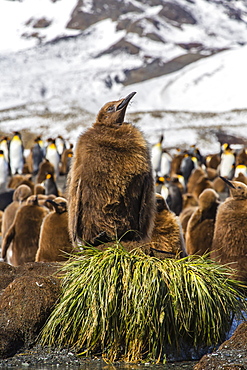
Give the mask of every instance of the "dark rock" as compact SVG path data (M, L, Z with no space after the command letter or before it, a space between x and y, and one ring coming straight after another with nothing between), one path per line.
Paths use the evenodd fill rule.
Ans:
M157 33L151 32L153 33L147 33L145 36L150 39L154 41L161 42L163 42L163 40Z
M27 275L30 276L44 276L42 277L50 276L56 273L58 269L62 266L56 262L45 263L39 262L33 262L27 263L23 265L15 267L8 264L4 262L0 262L0 297L3 291L15 278Z
M161 12L160 10L159 15L166 18L170 20L178 23L179 25L184 24L196 24L196 20L195 19L191 14L178 4L174 4L169 2L165 2L163 6Z
M96 56L99 57L106 54L111 54L115 55L120 53L123 52L130 54L138 54L140 50L140 48L134 45L127 41L123 38L115 44L113 45L108 49L101 53Z
M83 8L83 0L79 0L73 12L70 20L67 25L67 28L84 30L93 24L97 22L105 19L110 18L114 21L117 21L120 16L127 13L131 12L140 11L140 9L131 3L124 3L124 5L117 1L113 0L108 0L107 3L103 0L93 0L91 9L88 9L87 12L82 10Z
M6 358L14 355L20 348L32 345L51 312L53 307L59 296L60 290L60 286L59 279L54 277L29 276L25 275L17 278L11 283L7 287L1 296L0 309L0 325L1 329L0 334L0 358Z
M0 296L1 298L2 290L4 289L15 279L16 275L16 268L13 266L9 265L9 264L4 262L0 262Z
M22 347L27 347L33 342L50 313L53 306L58 298L60 290L60 281L57 272L61 265L55 262L50 263L32 262L16 267L10 265L4 262L0 262L0 349L0 358L12 356Z
M46 19L46 18L42 18L40 19L35 21L33 25L33 28L46 28L50 26L52 22L52 21Z
M238 326L232 337L223 343L221 345L217 351L207 355L203 356L199 363L194 366L194 370L242 370L247 369L247 321Z
M219 351L228 349L232 349L241 350L245 352L245 356L247 356L247 322L244 322L238 326L231 338L226 341L220 345L222 346L219 347Z
M141 67L131 70L124 70L126 77L124 81L123 80L123 85L128 85L164 75L168 74L183 68L184 66L196 61L207 56L196 53L196 54L189 53L180 56L166 63L164 63L158 58L147 64Z

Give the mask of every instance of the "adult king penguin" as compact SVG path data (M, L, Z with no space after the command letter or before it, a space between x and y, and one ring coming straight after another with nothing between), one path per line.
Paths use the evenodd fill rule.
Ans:
M77 143L67 184L68 198L69 231L74 244L81 242L95 245L118 239L129 241L138 241L145 242L150 240L153 228L156 208L154 185L149 147L140 130L129 123L124 122L125 112L127 107L135 92L123 99L106 103L100 110L93 126L80 136Z
M18 132L14 132L14 135L10 142L9 149L9 158L11 173L12 176L16 174L22 174L23 170L24 162L24 149L21 137L21 134Z

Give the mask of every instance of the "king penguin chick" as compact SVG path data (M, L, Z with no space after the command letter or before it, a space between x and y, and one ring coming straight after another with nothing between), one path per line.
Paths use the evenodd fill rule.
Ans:
M73 248L69 235L68 226L67 199L59 197L53 200L49 199L45 202L49 202L53 206L53 211L48 214L44 219L42 224L40 233L39 246L35 259L35 261L39 262L66 261L69 257L67 253L71 253Z
M71 161L73 156L73 144L70 144L70 148L64 150L61 156L61 164L60 171L61 175L63 175L67 176L68 173L71 165Z
M49 173L54 174L54 167L50 162L49 160L45 159L40 163L39 168L39 169L36 180L37 183L42 183L44 182L46 178L46 174Z
M24 205L27 199L31 194L32 193L30 187L26 185L19 185L15 190L13 194L13 201L5 208L2 219L2 229L1 227L2 235L2 241L13 222L15 218L16 213L21 206ZM8 249L8 254L7 252L6 260L9 261L12 253L12 248L11 244Z
M124 240L149 241L151 237L155 214L155 201L154 184L149 147L140 130L129 123L124 122L125 111L135 91L123 99L107 103L101 109L93 126L79 137L72 162L72 166L68 176L68 204L69 230L73 243L82 242L96 245L106 241L119 239Z
M14 132L14 135L10 142L9 147L9 160L11 172L12 175L18 174L22 174L23 173L24 159L24 153L23 155L24 150L20 132Z
M211 189L205 189L200 195L198 199L199 204L191 216L188 222L186 233L186 250L188 254L196 254L203 255L204 253L208 253L211 249L214 231L214 227L217 209L220 203L219 200L219 196L215 190Z
M32 193L30 187L27 185L23 184L18 186L15 190L13 194L13 201L8 205L4 211L2 226L2 237L4 238L5 235L9 228L13 222L17 211L25 202L27 199Z
M154 256L160 258L160 259L167 258L183 257L186 255L184 245L182 230L178 219L173 212L170 211L168 206L164 198L160 194L156 193L156 198L157 210L154 227L152 234L151 243L151 249Z
M182 210L179 215L180 224L181 224L183 232L183 234L185 242L186 242L186 232L188 223L190 218L196 209L196 208L198 205L198 201L194 195L189 193L186 193L182 195L183 199L183 206Z
M216 260L221 264L231 263L231 267L236 270L236 273L231 276L246 283L247 283L247 242L246 244L247 236L247 185L243 183L222 178L222 180L226 182L230 191L230 195L218 208L215 225L212 247L211 258Z
M27 262L34 262L38 246L39 239L40 229L43 219L49 212L47 208L39 205L36 196L36 200L31 201L19 208L16 214L14 221L4 237L2 245L2 258L5 260L8 249L12 241L12 255L9 261L8 261L11 265L16 266L21 265Z

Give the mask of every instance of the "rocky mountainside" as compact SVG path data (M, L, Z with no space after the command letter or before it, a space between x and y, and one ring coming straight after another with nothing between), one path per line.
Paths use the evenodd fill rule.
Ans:
M243 130L247 124L245 90L247 76L245 62L247 55L247 0L104 0L1 0L0 31L4 36L0 40L0 131L4 132L19 129L31 130L51 136L58 132L76 139L82 127L88 127L101 105L108 101L127 95L130 91L138 91L128 111L136 113L132 118L135 123L140 123L149 136L156 140L157 133L164 129L172 132L172 144L184 137L184 130L205 127L225 128L225 122L234 130L240 123ZM234 112L225 120L223 115L212 118L212 115L192 116L185 112L226 112L235 109L242 109L242 114ZM187 135L194 142L196 137L187 131ZM185 111L179 117L172 111ZM202 128L203 138L206 131Z
M212 31L208 26L200 25L202 21L202 14L198 11L199 3L192 0L182 1L138 0L134 2L109 0L106 5L105 1L95 0L90 3L90 9L83 5L87 1L79 0L67 25L68 28L84 30L96 22L110 17L116 24L116 31L125 31L123 37L99 55L110 54L114 55L124 53L138 56L142 61L141 67L124 70L124 77L122 82L126 85L167 74L182 68L186 65L206 56L208 56L227 48L227 43L220 40L221 29L218 35L216 30ZM247 4L241 4L235 1L208 1L208 11L213 13L217 11L223 17L230 19L232 24L238 22L238 26L246 28L247 15ZM201 28L201 32L205 33L205 41L201 38L192 37L188 40L183 38L183 28L190 28L193 34L193 27ZM161 52L157 55L147 51L144 45L152 42L156 43ZM177 53L168 60L166 53L166 47L173 42L174 52L177 48ZM177 34L177 41L171 39L171 33ZM241 43L247 41L241 38L235 41Z
M115 31L119 36L103 49L93 55L93 59L100 58L106 55L110 55L114 58L120 55L128 57L133 56L139 61L139 65L132 68L122 67L123 76L115 76L114 82L107 76L105 81L107 85L120 82L127 85L167 74L176 71L197 60L237 45L247 44L247 1L209 0L176 0L172 1L156 0L78 0L67 21L66 29L81 31L80 35L87 35L92 31L91 27L102 20L111 19L114 24ZM36 38L41 44L47 42L42 30L52 28L53 21L48 15L40 18L35 17L26 20L26 28L21 37ZM60 34L51 42L55 42L62 38ZM59 0L49 0L55 4Z

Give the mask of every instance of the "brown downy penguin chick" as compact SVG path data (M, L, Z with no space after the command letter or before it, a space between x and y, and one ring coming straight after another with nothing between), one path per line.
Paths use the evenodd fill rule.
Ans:
M198 205L198 202L194 195L193 195L189 193L185 193L184 195L183 193L183 208L179 216L180 223L182 228L184 239L185 241L186 239L186 235L187 225L190 218L193 213Z
M0 234L2 237L2 226L3 216L4 212L0 210Z
M57 197L56 196L52 194L48 195L40 194L36 194L38 195L31 195L27 200L28 203L35 201L36 197L38 201L38 203L40 206L44 206L50 210L51 212L54 209L52 205L48 202L49 203L45 202L49 199L53 200Z
M222 193L226 192L227 185L226 184L221 178L222 177L218 176L212 181L214 189L217 193Z
M4 211L3 219L2 224L2 238L4 238L6 233L13 222L17 211L25 202L27 199L32 193L30 187L24 184L23 185L19 185L15 190L13 194L13 201L8 205Z
M184 157L184 153L181 153L180 148L178 151L178 154L174 155L171 162L171 169L170 176L173 176L181 171L180 170L181 163Z
M41 194L43 194L44 196L45 192L45 187L41 184L37 183L36 185L35 183L34 190L34 195Z
M67 175L69 171L70 168L73 155L73 144L70 144L70 148L64 150L61 156L61 161L60 174L63 175Z
M201 176L200 176L192 191L192 193L197 199L202 192L202 191L208 188L214 189L213 184L208 178L205 174Z
M54 167L51 162L47 159L45 159L40 163L39 168L39 170L37 176L36 182L38 183L42 183L46 179L46 175L47 173L51 173L54 174Z
M241 173L238 173L237 177L234 177L233 181L243 182L243 183L247 185L247 178L244 174L240 172Z
M167 258L183 257L186 255L184 247L184 244L182 232L178 219L174 213L170 211L168 206L165 200L161 195L157 193L156 196L157 212L156 214L154 228L152 234L150 246L154 256L162 259Z
M213 154L206 156L205 161L206 167L212 168L216 170L217 170L218 167L220 163L221 159L219 154L217 153L215 154Z
M9 188L15 189L20 185L24 184L29 186L31 189L33 195L34 191L34 183L32 180L32 175L30 174L21 174L23 175L15 174L17 175L13 175L10 179L8 185Z
M13 194L13 201L5 208L2 220L2 224L1 228L2 234L2 241L13 222L15 218L16 213L20 207L24 205L26 202L28 198L32 193L30 187L24 184L25 185L19 185L15 190ZM11 243L8 249L6 258L7 262L9 260L12 253L12 245Z
M219 200L219 196L214 189L205 189L200 195L198 201L199 205L193 213L190 218L188 222L186 234L186 250L188 254L197 254L202 255L210 251L211 249L214 231L214 227L217 209L220 203Z
M48 214L44 219L42 224L40 233L39 246L35 259L35 261L40 262L65 261L70 257L65 253L71 253L73 249L72 243L69 236L68 227L67 199L59 197L54 200L48 199L46 202L50 203L53 207L53 211Z
M243 148L236 156L236 165L242 165L240 164L247 166L247 149L245 148Z
M230 195L218 208L215 225L212 247L211 258L222 264L231 263L230 267L236 270L236 273L232 275L236 279L243 281L247 284L247 242L246 244L247 236L247 185L240 182L227 180L222 178L227 184L230 191Z
M47 208L38 204L37 195L34 201L28 201L28 203L19 208L16 214L14 221L7 232L3 240L2 245L2 258L6 261L7 251L12 241L12 254L7 262L12 265L15 266L21 265L27 262L34 262L36 253L38 249L38 245L39 239L40 229L43 219L49 212Z
M204 175L205 175L205 171L200 167L196 168L192 171L192 172L187 183L187 193L189 193L191 194L200 177Z
M212 181L218 177L218 173L217 170L209 167L206 167L206 171L207 177L208 177L210 181Z
M72 166L68 176L68 204L69 230L73 243L83 242L95 245L102 242L119 239L124 240L149 241L151 236L155 214L155 197L149 146L140 130L129 123L124 122L125 111L131 99L136 93L131 93L124 99L107 103L101 109L93 126L79 137L72 161Z

